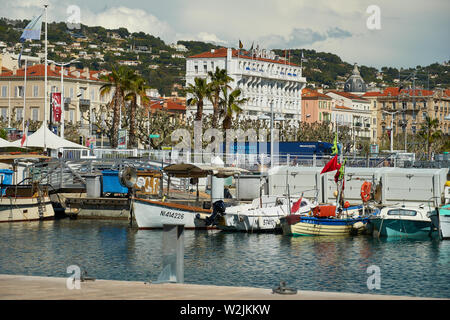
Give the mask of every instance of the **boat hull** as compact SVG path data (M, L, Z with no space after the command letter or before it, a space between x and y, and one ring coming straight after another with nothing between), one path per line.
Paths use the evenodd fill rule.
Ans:
M55 214L49 197L43 197L43 211L42 215L39 215L38 203L38 199L34 197L26 198L21 198L19 197L15 198L1 197L0 204L0 223L13 222L31 221L42 220L49 220L53 219Z
M184 225L185 229L212 229L216 227L206 226L205 217L210 215L210 211L205 209L174 204L144 199L135 198L133 201L133 212L139 229L161 229L166 224ZM197 214L201 216L201 218L197 218Z
M439 210L440 216L439 215L440 221L440 225L442 237L444 239L450 239L450 205L446 206L445 206Z
M297 236L349 236L347 235L362 233L368 219L357 218L355 219L336 219L330 218L304 217L295 217L289 216L280 220L284 235ZM293 217L297 221L293 222Z
M226 231L258 232L259 231L264 232L277 231L281 231L280 216L276 215L272 216L267 215L261 216L255 216L232 214L227 214L219 218L219 222L217 226L218 229Z
M431 226L431 221L405 220L407 219L388 219L376 218L369 220L373 227L373 235L377 237L377 236L386 237L397 237L420 238L425 238L430 236Z

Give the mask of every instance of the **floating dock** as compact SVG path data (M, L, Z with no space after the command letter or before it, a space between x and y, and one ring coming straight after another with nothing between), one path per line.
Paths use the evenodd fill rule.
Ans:
M66 284L68 278L47 277L14 275L0 275L0 300L421 300L426 299L439 300L435 298L424 298L404 296L368 294L313 291L299 291L295 294L289 295L273 294L271 289L256 288L186 284L169 283L163 284L155 284L135 281L91 280L80 282L80 289L69 290Z

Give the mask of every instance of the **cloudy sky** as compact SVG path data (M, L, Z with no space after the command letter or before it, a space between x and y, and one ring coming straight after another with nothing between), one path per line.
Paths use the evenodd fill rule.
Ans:
M167 44L178 40L198 40L236 47L240 38L246 49L254 42L264 48L306 48L338 54L344 61L378 67L386 66L401 67L411 67L450 60L450 0L444 0L338 0L194 0L129 0L125 1L113 0L0 0L1 11L0 16L11 18L30 19L41 10L43 3L49 3L49 21L67 21L70 14L66 13L70 5L77 5L80 9L81 23L93 26L100 25L109 28L125 27L132 31L143 31L162 38ZM380 10L380 29L368 29L367 20L373 21L373 11L367 12L370 5L376 5Z

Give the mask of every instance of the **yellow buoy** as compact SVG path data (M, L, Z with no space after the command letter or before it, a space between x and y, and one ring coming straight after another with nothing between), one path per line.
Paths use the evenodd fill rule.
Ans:
M447 183L445 185L449 187L450 187L450 180L445 182Z
M334 193L334 197L337 197L338 195L338 191L334 191L333 195Z

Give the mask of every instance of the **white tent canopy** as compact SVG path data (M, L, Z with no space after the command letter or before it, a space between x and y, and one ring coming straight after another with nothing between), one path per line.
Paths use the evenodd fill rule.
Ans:
M1 138L0 139L0 148L15 147L15 145L12 145L14 144L10 142ZM19 146L20 148L20 143Z
M35 147L55 149L62 148L75 148L88 149L88 148L70 141L64 139L56 135L52 132L43 124L38 130L29 136L27 136L25 141L22 147ZM21 138L11 143L12 146L21 147Z

